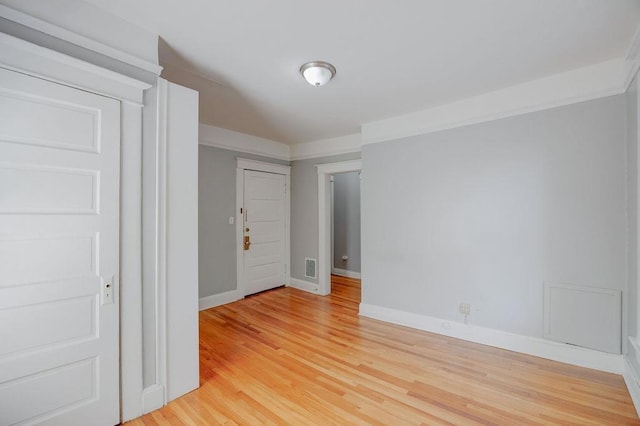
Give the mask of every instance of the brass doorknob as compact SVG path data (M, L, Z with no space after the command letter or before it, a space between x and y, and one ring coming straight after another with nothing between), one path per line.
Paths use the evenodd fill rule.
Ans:
M248 228L247 226L245 229L245 232L249 232L250 230L249 226Z

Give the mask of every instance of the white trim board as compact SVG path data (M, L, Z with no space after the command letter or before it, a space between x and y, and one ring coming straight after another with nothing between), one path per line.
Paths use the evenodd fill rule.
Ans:
M0 66L47 80L128 102L138 106L143 106L143 91L150 88L149 84L97 66L58 52L48 49L0 32L0 51L4 52L0 60Z
M614 59L520 84L480 95L400 116L362 124L362 141L363 145L404 138L523 114L618 94L624 93L636 68L635 61L623 59Z
M142 413L145 414L158 409L165 405L164 396L164 387L158 384L154 384L144 389L142 395Z
M234 302L241 299L237 290L232 290L224 293L216 294L209 296L203 297L199 299L199 311L208 309L230 303Z
M341 276L345 277L360 279L361 277L361 273L338 268L332 268L331 274Z
M154 189L155 201L155 243L156 247L155 256L156 326L156 382L165 388L168 382L167 357L168 350L167 341L167 311L168 307L167 294L167 167L167 147L168 81L162 78L158 78L157 87L156 131ZM163 390L163 405L167 404L167 394Z
M622 374L624 370L624 361L622 356L551 341L543 339L511 333L499 330L456 322L369 304L361 303L359 313L362 316L430 332L482 344L553 360L579 366L618 374Z
M48 35L106 56L140 69L147 71L159 76L163 68L159 65L123 51L117 49L79 34L3 5L0 5L0 16L12 21Z
M297 160L317 158L356 152L360 152L362 145L360 133L327 139L320 140L292 145L290 148L290 160Z
M214 147L273 158L289 161L290 157L290 147L283 143L218 127L200 123L199 128L199 142L201 145Z
M294 278L290 278L289 283L285 286L294 288L311 293L318 294L319 290L318 284L308 281L298 279Z
M359 133L333 138L297 144L291 146L280 142L206 124L200 122L199 133L199 141L200 145L220 148L245 153L288 161L325 157L361 151L361 137Z
M237 169L248 170L261 171L270 173L281 174L289 177L291 167L289 166L272 163L253 160L241 158L237 157Z
M633 403L639 416L640 416L640 385L638 382L638 378L639 376L626 356L624 358L624 370L622 374L625 384L626 385L630 395Z

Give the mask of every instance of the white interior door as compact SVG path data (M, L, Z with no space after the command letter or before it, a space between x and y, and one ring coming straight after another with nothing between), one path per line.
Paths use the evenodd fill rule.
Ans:
M0 424L112 425L119 422L119 315L118 302L120 105L118 101L0 68Z
M285 285L285 175L257 171L245 170L244 175L244 249L244 267L245 295L251 294Z

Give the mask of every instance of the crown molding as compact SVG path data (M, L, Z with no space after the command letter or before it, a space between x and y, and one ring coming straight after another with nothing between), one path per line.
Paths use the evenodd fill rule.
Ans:
M361 151L361 141L360 134L355 134L293 145L289 145L276 141L201 123L199 129L199 145L214 147L288 161L317 158Z
M637 70L636 62L625 59L615 59L524 83L488 93L405 115L363 124L362 129L362 145L404 138L523 114L613 95L624 93Z
M159 65L89 38L32 16L0 4L0 17L4 18L45 34L98 53L124 63L159 76L163 68Z
M324 157L361 151L361 135L359 133L333 138L320 140L297 144L291 146L291 160L298 160Z
M271 140L238 132L222 128L201 123L199 127L199 142L201 145L214 147L273 158L288 161L290 160L290 149L289 145Z

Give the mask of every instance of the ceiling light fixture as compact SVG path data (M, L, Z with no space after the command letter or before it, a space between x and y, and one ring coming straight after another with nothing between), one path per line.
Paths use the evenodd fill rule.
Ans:
M299 70L307 82L312 85L318 87L324 85L333 78L336 73L336 69L332 64L322 61L314 61L303 64Z

